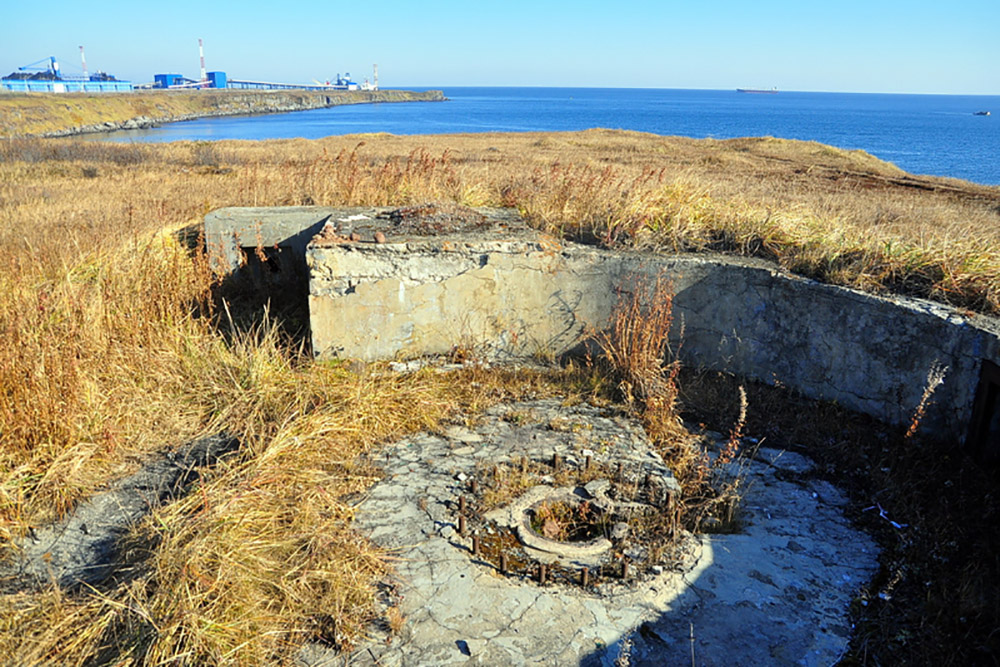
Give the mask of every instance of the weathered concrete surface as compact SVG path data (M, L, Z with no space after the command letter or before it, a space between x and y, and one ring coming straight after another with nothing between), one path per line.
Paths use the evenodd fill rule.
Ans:
M557 241L507 223L465 234L402 230L376 214L362 224L385 234L381 243L336 233L311 245L306 251L310 269L310 306L314 351L318 358L351 357L370 359L445 353L459 345L490 357L564 353L606 325L621 292L633 289L636 275L651 283L658 274L669 278L675 291L676 340L685 363L785 385L813 398L835 401L893 424L907 424L921 398L929 371L937 365L948 370L922 423L926 431L960 441L966 436L982 359L1000 362L1000 322L917 299L876 296L800 278L765 262L704 255L649 255L609 251Z
M466 663L489 665L514 664L609 665L626 652L634 665L691 664L692 649L699 665L766 664L791 665L829 665L846 649L850 627L847 615L850 600L876 569L877 550L870 537L852 528L842 513L843 496L829 484L809 478L810 461L794 454L767 450L746 465L747 485L743 508L744 529L738 534L693 537L685 553L661 574L643 578L630 587L616 582L603 585L594 593L562 585L548 585L498 576L493 567L470 557L468 539L456 534L454 501L464 490L462 475L472 475L477 463L515 461L522 455L544 460L556 449L568 460L588 447L613 462L623 457L627 465L662 465L637 424L586 404L565 408L557 399L493 408L474 429L456 427L441 435L424 434L404 440L387 449L386 478L374 487L358 508L356 527L396 555L399 605L408 622L399 636L379 640L346 657L309 645L299 657L302 664L436 665ZM557 417L588 423L591 427L567 433L547 427ZM532 418L508 419L512 411Z
M330 207L240 207L219 209L206 215L204 223L206 248L212 268L223 275L238 271L243 264L247 254L253 253L257 248L266 249L276 248L291 255L293 261L304 266L306 246L332 216L344 210Z
M557 241L528 229L512 211L451 211L460 224L449 224L446 216L394 220L388 208L300 208L224 209L206 215L206 238L214 264L222 271L240 270L243 249L278 247L280 263L292 274L305 258L309 273L309 300L314 352L319 359L342 357L369 359L441 354L461 346L493 358L567 352L605 326L621 292L630 290L637 275L649 282L660 273L673 282L677 322L674 333L683 362L787 386L813 398L835 401L893 424L907 424L921 398L929 371L937 365L947 370L943 384L937 389L923 422L924 431L959 441L966 436L983 358L1000 363L1000 322L918 299L876 296L800 278L764 262L703 255L647 255L609 251ZM322 229L327 231L307 247L309 240Z
M0 567L0 588L16 589L42 586L53 582L66 589L84 583L93 584L105 578L113 570L119 540L125 536L130 528L152 509L179 493L191 481L197 467L213 463L218 457L236 448L239 442L225 433L193 441L174 454L158 456L148 462L136 473L115 483L107 490L84 501L66 518L54 524L35 529L28 538L21 540L13 561Z

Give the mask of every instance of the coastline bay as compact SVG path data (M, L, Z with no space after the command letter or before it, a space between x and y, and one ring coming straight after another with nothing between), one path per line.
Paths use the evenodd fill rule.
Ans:
M466 88L444 88L448 101L442 104L407 103L362 105L270 115L198 119L145 130L122 131L87 138L103 141L134 142L204 141L238 139L320 138L325 136L384 132L397 135L582 130L596 127L649 132L653 134L722 139L751 136L769 136L818 142L844 149L861 149L912 173L959 178L983 184L1000 185L1000 165L994 158L1000 151L1000 96L967 96L782 92L776 95L760 95L714 90L559 88ZM992 116L975 116L976 111L995 110Z

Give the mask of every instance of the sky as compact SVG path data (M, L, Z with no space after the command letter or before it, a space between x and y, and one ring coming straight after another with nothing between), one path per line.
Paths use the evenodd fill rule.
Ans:
M0 15L0 77L47 56L57 56L65 74L82 74L78 46L84 45L90 72L100 69L135 82L150 82L156 72L199 77L198 39L203 38L207 69L225 71L230 78L286 82L324 81L349 71L356 82L371 76L372 65L377 62L381 87L530 86L721 89L760 87L808 91L1000 95L1000 0L840 0L819 3L808 0L621 1L506 1L448 0L356 2L266 1L221 2L180 0L146 9L141 3L50 0L45 3L10 2Z

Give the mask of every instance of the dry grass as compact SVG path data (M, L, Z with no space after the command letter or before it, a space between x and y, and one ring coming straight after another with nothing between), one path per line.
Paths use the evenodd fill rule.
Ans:
M214 395L220 421L237 427L244 444L238 456L207 472L187 497L155 512L136 531L130 559L114 584L70 597L52 589L39 595L21 594L0 598L0 651L27 664L85 664L97 659L117 664L156 664L178 660L186 664L261 664L286 661L306 639L346 649L364 635L367 623L376 619L375 584L386 571L386 557L351 530L352 505L347 501L379 478L366 457L381 443L419 429L433 429L458 409L473 411L503 398L516 399L548 392L552 380L535 374L470 370L446 376L431 372L400 377L374 365L357 374L338 366L316 366L283 351L275 328L239 337L218 359L224 366L192 390Z
M129 146L67 141L8 140L0 143L0 392L0 545L64 511L108 481L133 469L142 455L223 427L242 438L241 454L206 474L194 494L158 512L139 531L130 567L105 589L68 595L56 590L0 598L0 655L19 655L23 664L144 663L160 662L257 664L284 660L305 636L349 644L374 612L372 587L385 561L350 530L349 496L374 480L361 455L405 432L433 426L460 408L473 409L504 397L543 393L567 379L505 374L400 377L312 365L282 321L229 322L205 265L180 229L196 224L207 211L227 205L406 205L432 200L518 207L534 225L574 238L639 249L713 250L764 256L814 277L874 289L893 289L940 299L989 313L1000 312L999 189L908 175L863 154L770 139L702 142L624 132L590 131L581 133L434 137L365 136L306 141ZM637 344L655 355L654 339Z
M746 420L747 403L745 389L739 388L740 410L726 443L713 458L700 438L690 432L681 419L678 407L680 365L675 351L669 347L673 317L673 291L670 282L661 274L650 284L642 276L634 276L621 291L607 330L597 333L596 340L603 354L601 361L618 381L618 393L628 410L640 418L654 445L671 468L682 490L679 506L680 517L693 531L702 529L710 517L719 529L731 525L740 499L741 479L729 473L728 466L737 459Z

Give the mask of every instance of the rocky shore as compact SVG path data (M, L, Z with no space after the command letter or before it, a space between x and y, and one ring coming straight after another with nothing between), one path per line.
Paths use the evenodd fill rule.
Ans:
M262 90L208 90L204 91L160 91L102 95L68 94L0 94L0 136L64 137L85 134L147 128L162 124L209 117L279 113L354 104L446 101L443 91L426 91L420 92L399 90L360 91Z

